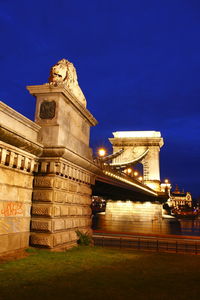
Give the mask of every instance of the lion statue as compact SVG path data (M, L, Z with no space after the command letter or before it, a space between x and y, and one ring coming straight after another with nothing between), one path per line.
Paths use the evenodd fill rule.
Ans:
M78 83L76 70L73 64L67 60L63 59L59 61L51 68L50 72L49 83L49 84L55 86L61 86L61 85L69 89L71 92L77 99L80 102L86 107L86 100L80 88Z

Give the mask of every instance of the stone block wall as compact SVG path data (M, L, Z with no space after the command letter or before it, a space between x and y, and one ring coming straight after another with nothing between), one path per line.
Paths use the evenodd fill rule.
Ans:
M3 142L0 142L0 254L22 248L26 248L29 244L30 226L30 216L32 196L33 172L37 167L37 163L34 155L33 155Z
M112 200L108 201L106 207L106 211L105 213L107 217L107 219L115 220L134 221L145 221L143 222L158 220L162 218L162 204L160 203L145 202L123 201L110 201Z
M77 238L76 230L80 230L83 232L91 232L91 190L90 186L91 180L91 174L80 168L62 159L62 161L46 161L41 163L41 167L39 173L35 176L34 183L33 201L32 208L31 237L31 245L51 248L66 249L76 244Z

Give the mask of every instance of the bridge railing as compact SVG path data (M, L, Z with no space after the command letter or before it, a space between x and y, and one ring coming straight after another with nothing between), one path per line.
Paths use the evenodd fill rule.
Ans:
M93 237L94 245L104 247L114 247L128 249L147 251L162 252L181 253L185 253L199 255L200 253L200 241L189 240L183 239L166 238L148 237L121 237L102 235L98 235L94 234Z
M140 179L134 178L133 178L127 174L113 167L108 164L105 164L104 161L99 158L95 158L94 161L94 163L105 173L106 171L109 176L109 172L111 174L115 174L113 175L119 176L119 177L131 182L137 182L137 184L141 184L142 186L142 181L138 180Z

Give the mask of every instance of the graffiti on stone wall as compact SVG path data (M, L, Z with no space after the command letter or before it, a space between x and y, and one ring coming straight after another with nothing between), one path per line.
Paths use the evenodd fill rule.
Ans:
M24 204L21 202L6 202L8 203L4 203L4 205L2 209L0 211L1 215L5 217L11 216L22 215L23 215Z

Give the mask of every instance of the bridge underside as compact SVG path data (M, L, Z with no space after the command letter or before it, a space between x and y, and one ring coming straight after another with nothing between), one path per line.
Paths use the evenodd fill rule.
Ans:
M168 199L166 195L159 195L157 196L138 188L139 187L134 187L118 181L113 180L104 176L105 177L97 177L95 183L96 184L92 186L92 195L96 196L100 196L106 199L119 200L125 200L140 201L144 202L147 201L156 202L154 201L164 202Z

